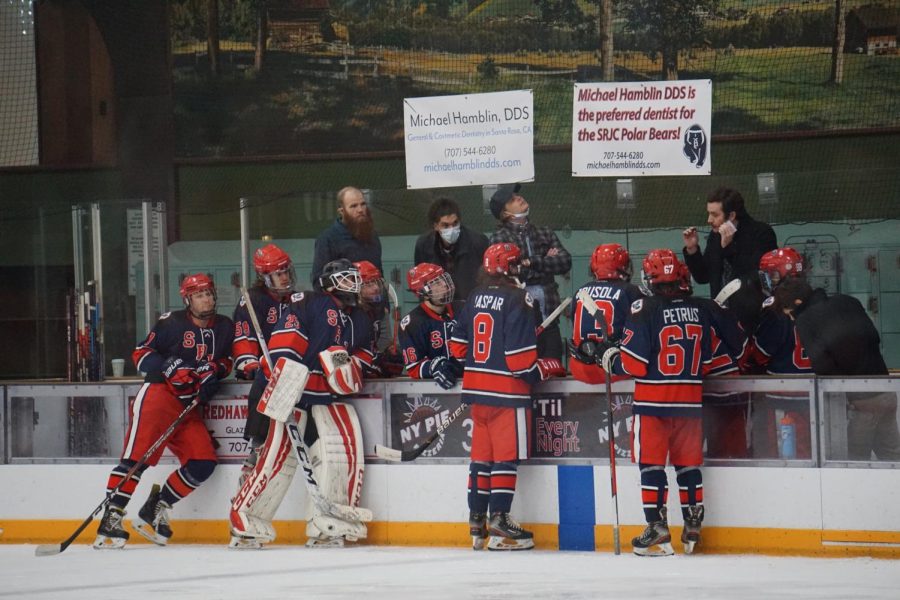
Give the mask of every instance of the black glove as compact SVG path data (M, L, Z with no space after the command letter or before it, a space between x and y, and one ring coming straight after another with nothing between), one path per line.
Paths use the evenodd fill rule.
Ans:
M613 366L616 358L620 353L618 345L612 342L604 340L604 341L596 341L596 351L595 358L598 364L609 374L613 374Z
M450 360L443 356L432 359L429 364L430 368L431 376L443 389L447 390L453 388L457 383L458 376L455 373L455 368L450 364Z
M596 354L597 350L596 345L596 341L592 339L586 339L576 346L572 339L566 339L570 357L582 363L592 365L597 363Z
M452 372L457 379L463 375L464 371L464 365L460 361L453 357L449 357L447 362Z
M199 385L197 397L201 404L206 404L215 394L218 390L219 386L219 379L216 374L217 372L216 366L210 363L204 363L197 368L194 372L198 379Z

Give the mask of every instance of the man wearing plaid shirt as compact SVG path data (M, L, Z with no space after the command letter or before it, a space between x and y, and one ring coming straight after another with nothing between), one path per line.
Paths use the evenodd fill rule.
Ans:
M540 321L547 317L561 302L555 275L564 275L571 270L571 256L562 245L554 232L548 227L538 227L529 222L529 204L519 193L521 186L517 184L500 185L490 200L490 211L499 222L490 239L490 243L515 243L522 251L520 282L524 283L528 292L540 308L541 316ZM558 323L556 319L537 339L539 357L562 359L563 346Z

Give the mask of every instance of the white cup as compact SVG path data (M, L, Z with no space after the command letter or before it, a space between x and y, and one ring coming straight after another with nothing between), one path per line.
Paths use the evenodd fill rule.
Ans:
M111 360L113 377L123 377L124 375L125 360L120 358L116 358Z

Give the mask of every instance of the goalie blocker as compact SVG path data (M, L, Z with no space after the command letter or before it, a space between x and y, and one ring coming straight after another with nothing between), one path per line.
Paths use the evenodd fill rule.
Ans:
M336 506L358 507L362 488L364 462L361 430L355 409L348 403L337 402L329 405L313 405L310 410L295 409L290 417L309 449L309 458L314 477L328 501ZM232 537L230 548L258 548L275 540L276 534L272 520L286 493L297 470L298 462L286 427L271 427L256 465L233 502L230 514ZM354 510L346 510L346 520L324 510L320 504L311 500L307 506L307 546L343 546L344 540L355 541L367 537L367 527L361 520L352 520Z

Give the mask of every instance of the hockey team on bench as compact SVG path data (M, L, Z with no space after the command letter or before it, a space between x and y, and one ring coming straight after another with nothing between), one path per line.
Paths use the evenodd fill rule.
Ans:
M146 468L158 462L162 447L140 465L139 460L189 402L207 402L234 367L237 376L252 381L245 434L252 448L243 466L230 511L231 548L258 548L275 540L273 518L299 466L312 494L306 528L309 546L335 546L365 538L371 512L359 506L364 467L362 431L354 407L342 399L361 391L363 373L378 375L374 347L387 294L381 274L371 263L339 260L326 264L316 291L296 293L292 261L284 251L272 244L255 251L253 260L258 279L234 311L234 321L216 313L215 284L204 274L189 275L180 283L185 309L164 314L132 355L137 369L148 375L134 402L121 462L111 472L106 490L115 492L101 520L94 548L122 548L130 537L123 524L126 507ZM639 465L646 530L631 541L635 554L672 554L666 511L667 492L666 463L675 467L684 523L681 539L688 553L699 540L703 517L701 383L704 376L734 372L745 355L745 337L729 314L713 301L691 297L690 273L670 249L651 250L643 261L643 290L630 283L632 270L628 252L616 243L597 246L589 262L593 280L582 286L606 317L607 336L577 294L573 303L569 369L577 379L596 385L606 378L635 377L632 460ZM531 385L566 372L560 361L537 356L536 331L539 310L517 279L521 251L513 243L491 245L483 256L481 280L466 302L454 301L454 281L440 266L422 262L408 271L406 283L421 303L400 321L400 350L409 377L433 380L445 390L461 383L462 402L470 405L473 424L468 493L470 531L475 549L516 550L533 548L533 534L510 517L518 464L529 456ZM209 479L216 465L215 449L198 410L190 412L164 444L181 462L162 486L155 485L131 526L144 537L163 546L173 534L168 517L173 505ZM761 267L777 281L802 270L801 257L788 248L765 255ZM280 422L257 411L259 400L290 397ZM301 369L302 378L273 378L270 362ZM134 475L121 486L125 474L137 464Z

